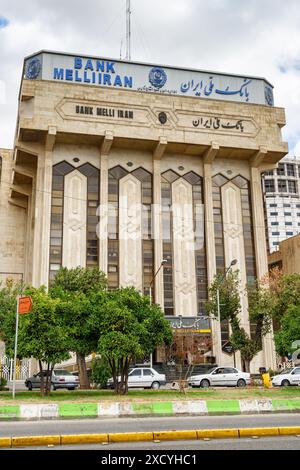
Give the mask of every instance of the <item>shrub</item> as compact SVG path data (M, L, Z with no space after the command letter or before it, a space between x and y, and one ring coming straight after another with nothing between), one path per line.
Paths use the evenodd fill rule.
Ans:
M112 376L111 371L107 361L104 358L98 357L93 361L92 368L92 373L91 377L93 382L98 386L101 388L106 388L106 386L107 380Z
M4 377L0 377L0 390L4 390L7 383L6 379Z

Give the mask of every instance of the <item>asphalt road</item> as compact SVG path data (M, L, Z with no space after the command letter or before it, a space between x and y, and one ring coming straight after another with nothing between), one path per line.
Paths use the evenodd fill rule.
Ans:
M185 417L162 417L140 418L81 419L72 420L18 421L0 421L0 437L19 436L31 436L43 435L101 433L128 432L158 431L169 430L217 429L230 428L265 427L292 426L300 426L300 414L291 414L250 415L244 416L239 415L235 416L207 416Z

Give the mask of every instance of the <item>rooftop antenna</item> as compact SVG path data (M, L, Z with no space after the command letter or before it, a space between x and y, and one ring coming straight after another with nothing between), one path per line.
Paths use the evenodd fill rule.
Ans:
M131 0L126 0L126 59L130 61L131 61Z

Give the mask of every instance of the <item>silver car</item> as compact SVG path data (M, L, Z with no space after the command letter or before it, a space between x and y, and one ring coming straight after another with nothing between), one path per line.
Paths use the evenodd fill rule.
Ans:
M272 385L275 386L289 386L300 385L300 367L297 367L293 368L287 369L283 371L278 375L272 377Z
M61 370L53 370L51 381L51 389L54 390L62 388L65 388L69 390L73 390L79 386L79 379L68 371L59 369ZM25 381L25 385L30 391L34 388L40 388L41 384L41 373L37 373L32 376ZM44 379L44 384L46 381L47 371L43 371Z
M235 368L229 367L217 367L212 369L207 373L199 375L192 376L188 378L188 384L192 387L200 387L205 388L217 386L227 386L244 387L250 384L250 373L242 372Z
M128 378L128 388L151 388L155 390L159 389L161 385L166 385L166 377L164 374L160 374L152 368L134 368L129 371ZM113 380L111 377L107 382L107 388L113 388Z

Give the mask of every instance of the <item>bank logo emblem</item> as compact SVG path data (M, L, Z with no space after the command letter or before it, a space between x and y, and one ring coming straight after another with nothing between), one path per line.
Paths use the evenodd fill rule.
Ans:
M266 86L265 89L265 97L266 101L269 106L273 106L274 104L274 102L273 91L271 87Z
M39 75L41 68L41 62L39 58L34 58L28 62L26 66L26 78L29 79L36 79Z
M167 81L167 75L165 71L161 68L157 67L155 67L151 69L149 75L149 81L153 87L157 88L158 89L162 88L166 83Z

